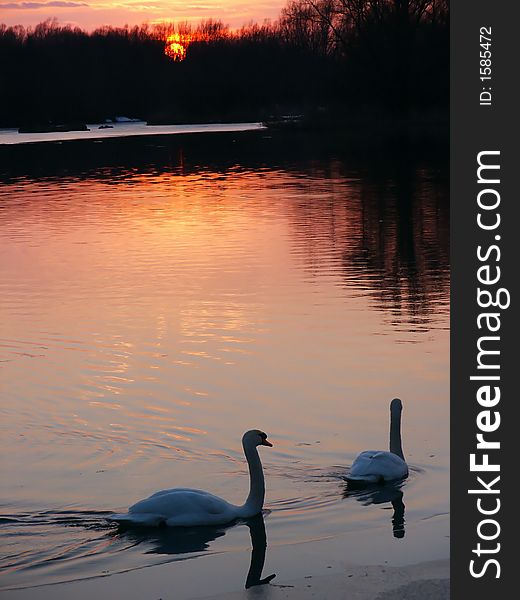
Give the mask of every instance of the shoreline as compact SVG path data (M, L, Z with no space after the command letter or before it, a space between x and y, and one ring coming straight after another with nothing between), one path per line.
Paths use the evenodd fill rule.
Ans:
M415 600L447 600L449 596L449 581L450 573L448 560L435 561L415 564L403 567L389 567L384 565L368 566L356 566L345 564L343 573L321 576L308 575L302 578L276 583L276 579L268 585L232 593L200 597L193 600L246 600L253 598L275 600Z
M115 124L109 129L99 129L100 124L88 124L89 131L81 131L36 133L18 133L18 129L0 129L0 146L9 146L27 144L73 141L81 140L85 141L150 136L207 133L227 133L264 130L265 126L258 122L244 123L219 123L172 125L147 125L145 121L137 123L123 123Z
M405 539L394 539L388 527L362 529L338 536L278 545L268 544L265 560L260 576L264 579L276 575L268 585L253 586L246 590L245 585L252 563L252 549L249 545L231 552L216 552L193 556L186 556L170 561L121 572L110 573L110 564L106 565L107 570L93 577L65 582L50 582L41 585L22 588L13 587L0 591L0 600L92 600L92 598L116 600L247 600L253 598L274 600L447 600L449 584L449 519L445 515L408 525Z
M86 600L93 597L114 599L177 600L181 597L186 600L249 600L253 598L260 600L448 600L450 596L450 560L442 559L401 566L389 566L384 564L363 566L344 563L335 566L334 572L329 575L305 575L296 579L276 577L268 584L238 590L219 592L214 595L200 594L179 596L172 580L169 586L164 581L158 589L156 578L148 568L139 570L137 582L135 578L136 571L119 574L119 585L112 585L114 577L107 577L18 589L0 591L0 598L22 600L63 600L73 597L77 600ZM98 584L94 595L92 585L93 581ZM121 577L127 581L128 586L122 585ZM156 567L164 571L168 565ZM103 588L98 587L103 581Z

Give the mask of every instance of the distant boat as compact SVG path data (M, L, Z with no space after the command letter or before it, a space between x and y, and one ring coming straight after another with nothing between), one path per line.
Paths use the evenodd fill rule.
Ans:
M269 128L280 129L299 129L303 128L304 124L304 115L285 115L277 117L271 117L266 120L261 124Z
M124 116L118 116L113 120L117 123L128 123L141 122L142 120L138 118L131 118Z

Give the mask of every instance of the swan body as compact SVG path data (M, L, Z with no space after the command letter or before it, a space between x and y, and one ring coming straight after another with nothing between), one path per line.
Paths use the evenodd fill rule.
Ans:
M391 401L390 410L391 415L390 426L390 451L374 451L370 450L362 452L355 460L347 476L348 481L358 482L375 483L398 480L408 477L408 467L402 451L401 436L401 419L402 405L401 400L395 399Z
M370 450L360 453L353 463L347 478L353 481L364 481L368 483L376 483L384 481L391 481L401 479L408 476L408 468L406 462L398 456L388 451L373 451Z
M149 526L157 526L162 525L182 527L223 525L239 518L249 518L261 512L265 495L265 486L262 467L257 449L258 445L273 446L268 440L266 434L258 430L252 430L245 433L242 440L245 455L249 466L250 478L250 493L245 503L240 506L234 505L219 497L205 491L187 488L176 488L159 491L131 506L126 514L117 514L111 515L110 519L122 524Z

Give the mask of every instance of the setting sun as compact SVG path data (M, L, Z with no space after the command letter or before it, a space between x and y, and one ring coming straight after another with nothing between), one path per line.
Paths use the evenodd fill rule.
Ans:
M181 61L185 59L187 47L191 40L191 36L181 36L178 32L170 35L166 38L165 53L166 55L175 61Z
M208 41L208 36L201 33L172 33L167 36L165 42L165 49L164 51L165 55L169 57L175 61L179 62L185 59L188 47L193 42Z

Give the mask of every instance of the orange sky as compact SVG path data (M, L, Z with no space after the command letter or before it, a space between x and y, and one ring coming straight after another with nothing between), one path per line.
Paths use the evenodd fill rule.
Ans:
M219 19L234 28L251 21L261 22L265 19L275 19L278 15L281 7L285 5L285 0L263 0L259 2L248 2L244 0L34 0L0 0L0 22L8 24L34 25L48 18L57 17L61 23L69 23L89 29L106 24L119 26L125 24L129 25L166 20L179 21L188 20L194 22L209 18Z

